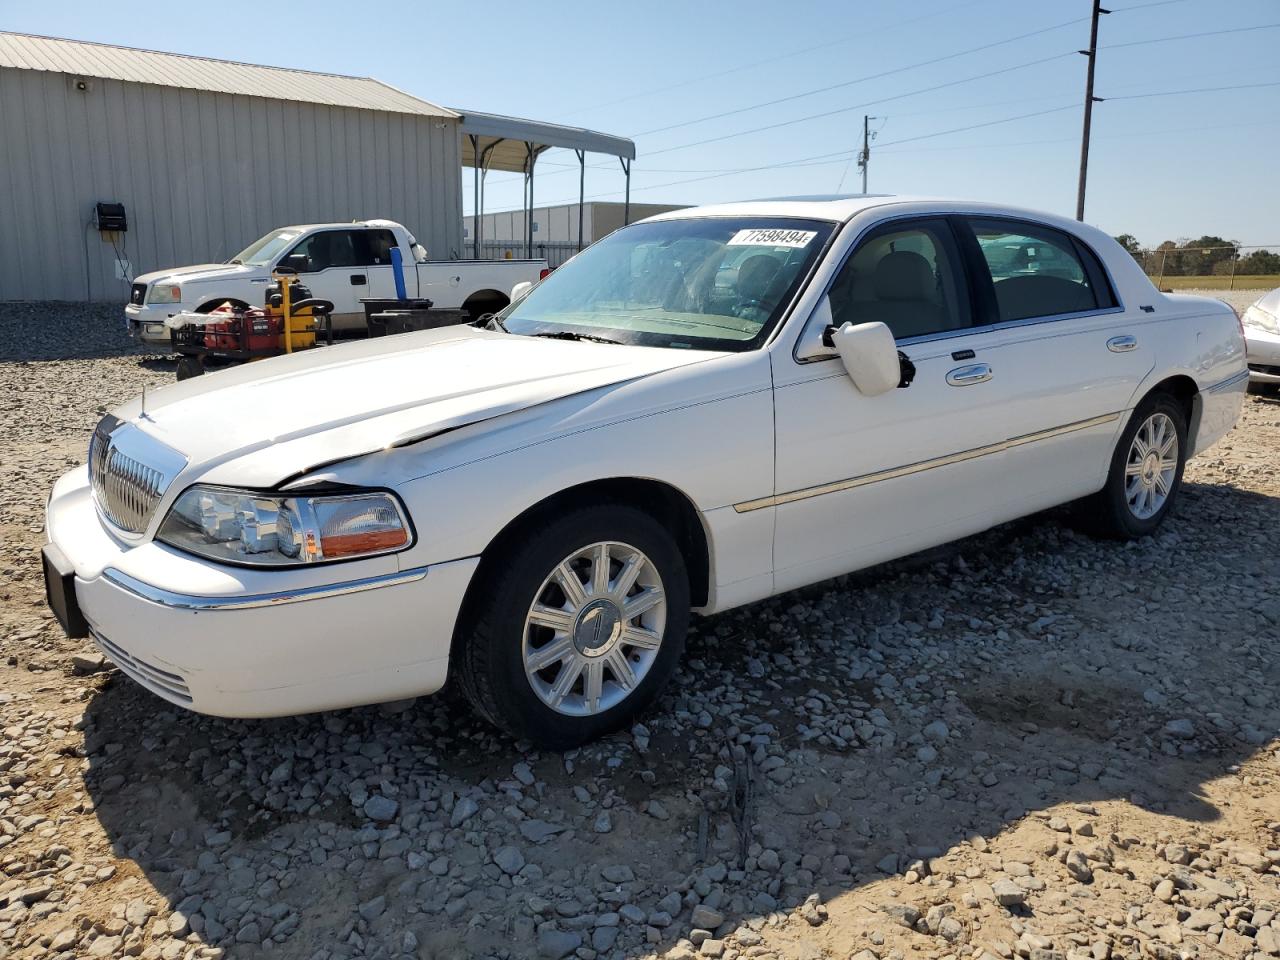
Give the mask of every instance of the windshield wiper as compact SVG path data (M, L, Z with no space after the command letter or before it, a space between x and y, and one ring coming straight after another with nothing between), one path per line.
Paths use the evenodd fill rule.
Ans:
M497 314L490 314L477 319L477 320L469 324L481 329L498 330L505 333L511 333Z
M555 331L553 332L541 332L528 335L533 337L553 339L579 341L585 341L608 344L621 345L623 341L570 331Z

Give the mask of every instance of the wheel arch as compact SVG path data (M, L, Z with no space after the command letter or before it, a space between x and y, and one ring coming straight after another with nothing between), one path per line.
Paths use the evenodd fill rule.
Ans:
M453 639L454 647L458 644L470 611L485 580L481 572L502 553L506 545L518 539L523 531L546 516L559 510L596 503L607 503L631 506L651 515L675 535L676 544L684 559L689 577L690 601L693 608L705 606L710 598L711 558L708 532L698 509L685 493L668 483L651 478L614 477L588 481L563 489L531 505L505 525L489 542L481 553L481 562L472 578L464 598Z
M470 293L463 303L460 309L477 315L487 312L495 312L506 307L510 304L510 297L497 289L487 288Z
M1153 385L1143 394L1138 403L1158 393L1162 393L1172 396L1182 408L1186 420L1188 443L1189 448L1195 449L1194 439L1197 435L1202 406L1199 387L1195 380L1187 374L1180 373L1166 377Z
M208 313L225 303L229 302L242 309L246 309L251 306L248 302L238 297L230 296L214 296L203 300L195 307L193 312L198 313Z

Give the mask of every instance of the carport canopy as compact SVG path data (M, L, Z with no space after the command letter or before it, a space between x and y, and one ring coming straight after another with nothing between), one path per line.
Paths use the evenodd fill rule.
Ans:
M534 170L538 156L550 148L573 149L580 165L579 250L582 245L582 225L585 178L585 157L588 152L618 157L625 179L624 224L629 220L630 171L635 155L635 143L630 139L591 130L492 114L459 111L462 115L462 139L461 164L474 170L473 258L479 259L483 227L484 179L490 169L524 174L525 254L531 257L533 242L533 200Z

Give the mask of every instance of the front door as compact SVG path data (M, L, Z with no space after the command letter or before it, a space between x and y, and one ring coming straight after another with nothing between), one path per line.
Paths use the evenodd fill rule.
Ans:
M977 355L978 342L985 334L973 327L975 311L953 225L944 218L891 222L870 232L841 268L828 293L833 323L880 321L888 325L917 369L912 384L872 398L859 393L837 358L801 363L786 351L775 351L776 493L769 504L747 504L746 508L775 508L775 589L785 590L945 542L987 527L1011 485L1003 469L1004 410L1016 400L1011 379L998 377L999 359Z
M364 313L360 298L367 297L368 279L362 251L364 245L360 230L320 230L299 242L282 261L282 266L297 263L301 282L310 289L313 296L334 303L333 324L335 330L361 329L365 326Z

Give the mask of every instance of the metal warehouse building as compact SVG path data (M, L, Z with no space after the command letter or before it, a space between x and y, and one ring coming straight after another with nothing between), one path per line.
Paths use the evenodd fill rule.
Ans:
M385 217L403 221L436 260L468 256L462 231L462 165L473 165L479 138L462 114L372 80L36 36L0 32L0 206L9 216L9 229L0 232L0 300L127 300L129 277L161 267L226 260L265 232L282 225ZM552 147L569 146L634 158L631 141L563 127L476 114L489 143L520 145L509 164L492 146L484 157L488 168L521 170L530 181L538 154ZM122 204L127 230L112 229L118 209L98 204Z
M684 205L637 203L626 204L612 201L588 201L581 205L575 203L533 208L532 214L533 254L549 260L553 266L557 266L578 250L609 234L624 224L666 212L681 209ZM524 248L526 210L510 210L484 214L481 224L483 256L495 258L520 256ZM465 217L464 236L467 243L471 245L475 237L476 217L472 215Z

